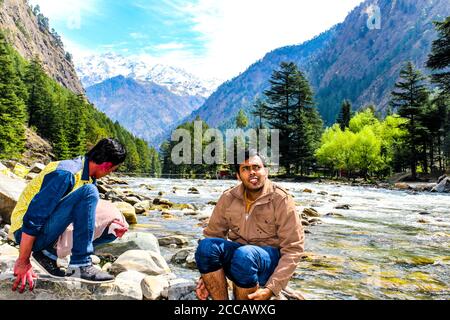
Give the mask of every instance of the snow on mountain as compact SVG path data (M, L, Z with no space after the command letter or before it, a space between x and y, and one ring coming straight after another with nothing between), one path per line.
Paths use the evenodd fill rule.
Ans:
M131 56L127 57L113 53L106 53L106 54L87 56L79 61L75 61L77 73L84 87L87 88L111 78L121 75L138 81L147 82L152 82L165 87L173 93L182 96L199 96L207 98L214 92L221 83L218 79L203 80L179 68L160 64L153 64L142 56Z

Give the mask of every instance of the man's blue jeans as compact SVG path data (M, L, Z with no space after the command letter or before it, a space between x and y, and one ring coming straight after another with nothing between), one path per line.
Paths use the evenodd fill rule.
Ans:
M110 242L115 240L115 236L105 233L99 238L93 241L95 226L95 219L96 207L99 200L99 194L96 186L92 184L86 184L62 199L43 227L40 233L36 238L32 250L36 251L46 250L51 256L55 254L54 245L60 236L67 228L73 222L73 244L72 253L70 261L70 266L87 266L92 263L90 256L94 251L94 245ZM22 233L20 228L15 234L16 242L20 244Z
M227 277L239 287L244 288L252 288L258 285L264 286L274 271L278 264L280 257L280 252L278 248L270 247L262 247L250 245L244 245L218 238L206 238L200 242L195 255L197 266L201 274L205 274L217 271L223 268Z

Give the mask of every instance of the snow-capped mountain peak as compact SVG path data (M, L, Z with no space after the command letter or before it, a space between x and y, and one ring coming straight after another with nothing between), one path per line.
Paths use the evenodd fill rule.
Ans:
M138 81L148 82L152 82L165 87L175 94L182 96L199 96L207 98L217 89L221 82L217 79L203 80L195 76L180 68L159 64L153 64L143 57L137 56L131 56L127 57L113 53L100 54L86 57L79 61L75 61L76 66L76 70L84 87L86 88L114 77L120 75L131 78Z

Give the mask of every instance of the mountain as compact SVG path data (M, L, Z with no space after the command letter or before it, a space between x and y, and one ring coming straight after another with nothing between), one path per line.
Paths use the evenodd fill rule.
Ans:
M160 142L157 137L165 132L165 128L172 125L185 117L201 106L205 99L199 96L180 96L173 93L167 88L152 82L143 82L121 76L117 76L87 88L86 92L91 102L95 104L97 108L106 114L112 119L119 122L126 128L136 135L155 145Z
M206 98L216 89L220 83L218 79L202 80L180 68L158 64L153 64L144 57L136 56L132 56L126 57L118 54L110 53L94 55L83 58L76 63L76 69L85 88L92 86L119 75L139 81L152 82L165 87L171 92L180 96L198 96Z
M262 97L264 90L269 88L269 80L273 70L278 69L281 61L293 61L305 72L315 92L316 104L327 125L334 123L343 99L350 99L355 110L367 104L374 104L378 110L383 111L387 106L393 86L398 79L400 70L405 62L410 60L425 73L429 73L425 66L432 42L436 37L433 21L442 20L450 14L450 0L367 0L351 11L343 22L313 39L302 44L284 47L270 52L262 59L258 61L237 77L221 85L207 100L204 105L184 120L191 121L198 115L211 126L224 128L232 126L233 120L240 108L250 110L256 97ZM368 28L369 11L380 8L381 29Z
M37 56L42 63L45 71L49 75L59 83L73 92L79 94L84 94L84 90L79 80L69 54L65 52L63 45L58 35L54 32L49 31L48 20L41 14L35 15L25 0L0 0L0 28L4 31L9 43L28 61Z

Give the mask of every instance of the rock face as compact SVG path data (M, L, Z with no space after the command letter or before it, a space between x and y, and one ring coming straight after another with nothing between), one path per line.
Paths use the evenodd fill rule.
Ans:
M36 56L42 61L45 71L54 79L62 85L77 94L84 94L84 90L75 71L73 63L66 58L66 54L63 48L57 44L56 40L50 32L46 28L39 25L37 18L32 12L25 0L4 0L0 2L0 28L4 29L8 40L19 53L24 57L29 60Z
M24 189L26 185L24 181L20 179L14 179L6 176L0 173L0 216L4 222L10 224L10 216L18 200L20 195Z

